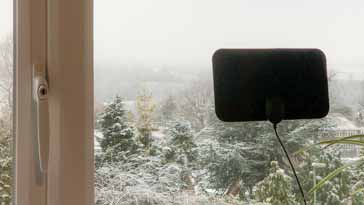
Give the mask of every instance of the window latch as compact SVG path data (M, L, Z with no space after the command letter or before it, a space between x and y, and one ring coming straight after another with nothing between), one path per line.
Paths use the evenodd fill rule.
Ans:
M35 64L33 67L33 98L36 105L36 133L37 147L38 151L37 152L39 163L40 173L46 173L48 168L49 152L49 113L48 98L49 88L47 80L47 76L46 67L44 64Z

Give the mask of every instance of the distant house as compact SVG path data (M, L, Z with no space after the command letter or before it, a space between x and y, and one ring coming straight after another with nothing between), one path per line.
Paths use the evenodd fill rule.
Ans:
M334 114L333 118L335 122L336 126L332 128L324 128L320 130L320 140L325 140L341 138L350 136L355 135L364 135L364 127L360 127L356 125L354 123L343 116L339 114ZM361 146L349 144L342 144L338 145L332 146L332 149L340 151L342 159L347 160L354 158L358 158L360 154L360 152Z

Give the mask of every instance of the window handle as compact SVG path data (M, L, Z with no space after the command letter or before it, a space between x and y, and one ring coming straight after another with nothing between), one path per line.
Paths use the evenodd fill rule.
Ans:
M33 66L33 98L36 105L36 120L37 128L36 134L37 146L38 152L37 150L38 158L39 162L38 163L41 173L46 173L48 169L49 151L49 110L48 101L49 85L48 87L46 68L44 64L37 64Z

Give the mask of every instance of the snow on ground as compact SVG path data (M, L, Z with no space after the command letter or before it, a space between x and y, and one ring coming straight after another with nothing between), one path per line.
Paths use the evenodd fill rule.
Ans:
M165 138L165 134L166 128L164 127L158 127L158 128L157 130L152 132L153 139L160 140L164 140Z
M344 164L351 164L361 159L358 157L342 157L341 159Z
M355 123L351 121L341 114L337 113L332 113L330 115L336 124L337 125L336 129L339 130L363 130L364 132L364 128L362 127L358 127Z
M152 132L152 138L157 141L161 143L162 144L166 141L165 132L166 128L164 127L159 127L157 130ZM96 153L102 150L99 143L97 139L99 139L103 138L103 134L99 131L95 129L94 132L94 149Z
M158 130L154 131L152 131L152 137L153 141L155 141L159 143L160 145L164 145L167 144L168 137L167 139L166 134L166 128L164 127L158 127Z

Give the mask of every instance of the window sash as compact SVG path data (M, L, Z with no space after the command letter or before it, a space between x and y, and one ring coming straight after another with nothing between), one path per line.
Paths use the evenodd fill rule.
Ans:
M15 0L15 40L16 44L15 53L15 153L15 192L14 201L16 205L41 205L45 204L60 205L64 204L73 205L88 205L94 203L93 177L94 173L93 150L93 75L92 26L93 4L92 0L75 1L71 0ZM48 177L42 177L38 170L37 160L35 156L36 150L34 118L35 114L33 107L31 87L32 79L32 65L47 62L50 90L49 94L50 128L50 155Z

